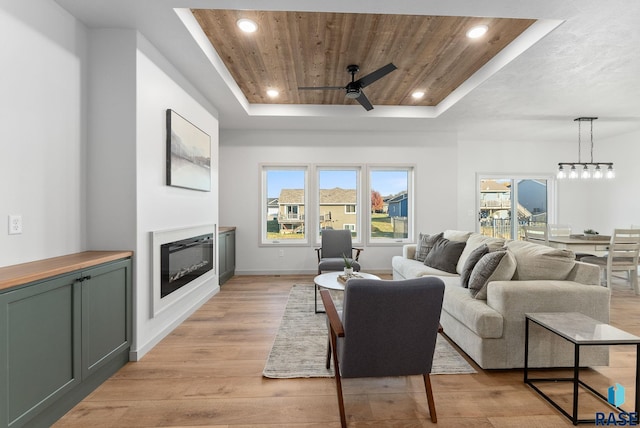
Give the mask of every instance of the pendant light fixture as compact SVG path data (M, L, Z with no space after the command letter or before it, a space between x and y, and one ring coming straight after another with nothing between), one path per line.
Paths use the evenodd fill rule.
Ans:
M593 155L594 144L593 139L593 122L598 117L580 117L573 120L578 122L578 162L562 162L558 163L557 179L563 179L567 178L572 179L600 179L605 178L610 179L615 178L615 173L612 162L593 162ZM590 162L582 162L581 157L581 126L582 122L589 122L590 126Z

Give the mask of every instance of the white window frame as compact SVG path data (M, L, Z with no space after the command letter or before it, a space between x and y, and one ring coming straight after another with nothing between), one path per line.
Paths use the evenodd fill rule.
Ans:
M343 229L348 230L349 230L352 232L357 232L357 228L355 224L350 224L347 223L343 224Z
M547 223L552 224L557 223L557 178L555 174L541 173L533 173L529 174L515 173L511 174L501 173L476 173L475 194L475 205L477 216L480 216L481 207L480 192L479 192L481 180L494 179L511 180L512 184L519 180L547 180ZM518 193L517 186L512 185L511 200L512 210L514 205L513 202L518 200ZM517 238L517 222L512 222L511 227L511 236ZM475 225L475 231L480 232L480 222L476 218Z
M361 244L364 239L359 231L363 228L356 226L363 221L361 214L362 210L357 208L366 200L362 196L363 183L362 174L364 166L361 164L321 164L315 166L314 180L315 180L313 193L315 197L313 203L316 214L313 219L316 223L314 225L316 244L321 245L320 228L319 221L321 212L319 196L320 188L320 173L323 171L354 171L356 174L356 209L354 213L347 213L345 208L345 213L351 215L355 215L355 230L352 231L357 235L351 240L355 244Z
M366 173L366 185L363 189L366 193L369 203L367 210L366 220L366 242L368 246L396 246L414 242L413 240L415 223L415 197L416 193L415 188L416 164L372 164L367 166ZM407 193L408 201L407 211L408 215L407 234L407 238L372 238L371 222L372 216L371 217L370 201L372 188L371 187L371 173L375 171L399 171L402 170L407 171Z
M353 215L357 214L357 205L354 205L349 204L345 205L344 213L346 214ZM353 211L351 211L347 209L349 207L353 207Z
M259 204L260 208L260 212L259 219L260 223L259 228L260 234L258 238L258 246L310 246L309 234L312 226L308 221L315 212L312 208L309 200L310 190L309 176L311 167L307 164L259 164L260 172L260 190L259 195L261 199ZM277 170L303 171L304 175L304 238L296 239L267 239L267 223L266 219L267 213L267 193L267 180L268 172Z

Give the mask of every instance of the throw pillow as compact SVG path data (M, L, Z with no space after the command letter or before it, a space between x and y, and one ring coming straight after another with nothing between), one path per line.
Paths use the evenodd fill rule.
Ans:
M505 239L493 237L483 235L473 232L466 242L466 246L458 262L457 268L457 272L461 274L465 263L471 252L475 249L483 244L487 244L489 251L495 251L501 248L505 245Z
M462 287L467 288L469 287L469 281L473 270L476 265L481 258L489 252L489 248L487 244L482 244L471 252L468 257L461 272L460 280Z
M465 242L450 241L450 240L443 238L436 242L432 249L427 255L425 259L424 264L430 267L446 272L455 274L458 260L466 244Z
M438 240L442 238L443 233L432 235L424 234L420 233L418 242L416 248L415 256L415 260L422 262L424 262L427 255Z
M493 252L489 252L480 259L472 271L469 282L469 289L473 297L480 300L485 300L487 297L487 285L492 281L509 280L513 277L516 267L516 261L510 251L503 250Z

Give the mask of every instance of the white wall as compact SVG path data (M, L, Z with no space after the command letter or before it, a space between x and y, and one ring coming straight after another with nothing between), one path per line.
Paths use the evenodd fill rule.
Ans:
M595 142L594 160L606 162L611 161L615 163L617 178L613 180L604 180L600 181L564 180L557 182L557 222L571 225L573 230L580 234L586 228L594 229L608 235L616 227L628 227L632 224L640 225L640 203L637 190L640 177L640 172L637 167L637 160L640 154L640 147L637 143L639 134L628 134L614 139ZM458 148L458 228L475 231L476 219L476 173L527 174L556 174L558 161L577 161L577 145L552 142L540 142L460 141Z
M142 356L184 319L219 289L217 275L201 286L194 288L177 303L156 316L152 316L153 284L151 236L151 232L155 231L218 223L218 128L217 111L199 95L163 56L143 37L138 34L136 100L137 131L136 136L136 189L137 193L136 204L137 219L136 228L137 243L136 248L136 285L137 312L136 317L137 335L134 347L134 359ZM165 186L166 136L166 112L169 108L174 110L211 136L212 158L212 178L211 193Z
M308 131L222 131L220 138L220 221L222 226L236 226L236 273L244 274L314 273L318 268L314 245L303 247L278 247L270 248L258 246L260 221L263 217L260 213L260 163L347 164L414 164L416 168L416 231L432 232L454 227L457 216L457 186L456 143L453 135L444 133L363 133ZM401 254L401 246L366 246L360 260L364 271L391 271L391 256ZM284 256L279 256L281 248ZM366 147L361 144L366 140Z
M583 228L592 228L604 234L610 234L614 228L627 228L633 225L640 226L640 170L639 166L640 152L640 132L635 132L600 141L595 140L594 161L611 161L615 163L616 176L615 180L594 183L583 192L586 210L590 215Z
M133 30L117 29L91 29L91 48L88 168L88 242L91 249L121 249L134 250L134 337L131 353L132 360L139 359L205 301L219 290L216 275L201 284L191 284L180 290L182 296L159 313L153 308L154 268L160 268L153 264L152 232L218 223L217 161L218 131L217 112L142 35ZM213 165L211 193L166 186L166 109L175 110L211 136Z
M29 2L5 1L0 4L0 39L2 43L2 65L0 69L0 116L2 139L0 146L0 267L76 252L83 250L84 214L84 188L83 146L86 136L84 117L86 106L86 84L84 72L87 64L86 29L55 3L49 0L34 0ZM8 235L8 214L21 214L23 219L23 233L19 235Z

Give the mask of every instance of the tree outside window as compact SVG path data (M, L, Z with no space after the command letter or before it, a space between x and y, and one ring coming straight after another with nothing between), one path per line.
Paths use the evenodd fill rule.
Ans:
M388 241L395 242L409 239L412 219L412 202L411 185L413 167L402 167L400 168L371 168L369 178L371 199L370 216L370 240L375 241Z

